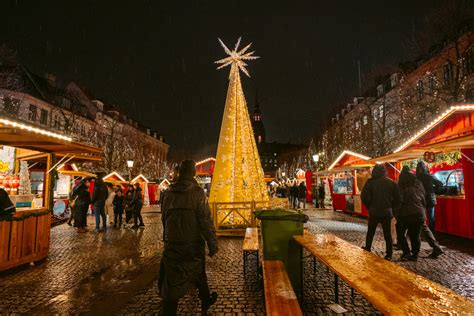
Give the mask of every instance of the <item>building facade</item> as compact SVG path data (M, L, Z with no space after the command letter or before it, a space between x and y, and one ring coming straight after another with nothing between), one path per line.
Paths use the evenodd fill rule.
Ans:
M0 113L15 119L69 136L78 141L91 144L104 149L104 162L97 165L87 166L92 169L108 172L116 171L122 174L128 174L127 160L134 160L133 174L143 173L148 179L157 179L161 177L167 158L169 146L158 132L152 129L141 125L111 105L104 103L74 82L62 83L53 75L38 76L21 65L9 65L1 64L0 69Z
M349 150L373 157L390 153L406 140L454 104L470 103L474 102L474 34L471 30L462 34L457 40L444 43L433 48L430 52L414 61L400 64L398 71L379 78L372 89L368 90L363 96L354 98L352 102L343 107L331 120L330 125L318 138L317 146L319 151L325 153L321 158L326 165L333 160L344 150Z

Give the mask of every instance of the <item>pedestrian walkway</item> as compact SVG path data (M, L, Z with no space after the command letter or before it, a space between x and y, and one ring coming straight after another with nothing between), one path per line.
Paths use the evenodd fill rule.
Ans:
M161 301L157 292L156 283L162 249L160 213L152 211L144 213L145 230L111 229L104 233L87 233L79 236L70 226L61 225L52 229L50 257L42 265L0 275L0 314L14 313L75 314L87 312L100 313L106 315L152 314L159 311ZM262 295L255 273L255 265L250 264L248 276L243 278L242 253L242 238L219 238L220 253L208 260L209 285L219 293L219 299L209 312L215 315L263 315L264 307ZM418 262L400 262L404 267L446 286L463 295L474 298L473 262L474 256L466 241L444 236L440 241L446 252L436 260L425 258L430 252L429 246L424 243ZM312 232L330 232L356 245L363 245L366 229L366 220L327 210L313 210L304 211L311 217L307 225ZM312 272L311 260L306 263L305 300L302 308L305 315L332 314L329 305L333 303L334 276L319 264L316 276ZM349 288L343 284L340 288L340 304L352 314L373 314L378 312L358 293L352 301ZM196 293L190 293L179 303L179 314L194 314L200 311ZM383 255L384 244L381 232L377 231L374 241L375 254ZM92 228L93 218L89 218L89 224Z

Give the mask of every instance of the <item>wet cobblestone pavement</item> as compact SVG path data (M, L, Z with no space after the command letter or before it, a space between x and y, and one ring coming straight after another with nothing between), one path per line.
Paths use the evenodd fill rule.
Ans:
M110 229L104 233L89 233L79 236L67 224L52 228L50 256L43 265L9 272L0 276L0 315L20 313L39 314L76 314L83 313L108 315L157 314L160 308L160 299L156 290L156 281L162 246L160 213L144 213L146 228L138 231L127 229ZM250 270L244 279L242 272L241 238L220 238L219 243L220 252L213 258L208 260L207 269L211 288L219 293L219 299L209 312L215 315L264 315L262 292L255 271L255 261L250 262ZM418 262L404 262L400 264L417 273L442 284L463 295L474 298L474 251L468 241L444 236L440 239L446 253L436 260L425 258L430 252L429 246L423 242L421 256ZM366 229L366 220L330 211L312 210L306 212L310 216L309 229L313 232L330 232L356 245L363 245ZM334 276L318 263L316 276L312 273L311 259L305 266L305 300L302 307L306 315L332 314L328 306L334 302ZM352 301L350 290L345 284L340 289L340 305L347 309L349 314L375 314L376 310L358 293ZM180 302L179 313L193 315L200 311L196 293L190 293ZM375 253L382 255L384 247L383 236L378 229L374 242Z

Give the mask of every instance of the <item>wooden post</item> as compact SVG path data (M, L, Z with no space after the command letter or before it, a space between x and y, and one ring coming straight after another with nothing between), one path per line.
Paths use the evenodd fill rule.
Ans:
M52 183L53 179L52 176L52 172L50 172L45 174L45 180L43 190L43 203L45 208L51 211L52 211L53 205L53 195L52 197L53 192ZM52 155L51 153L47 155L46 160L46 171L50 169L53 163L53 153Z

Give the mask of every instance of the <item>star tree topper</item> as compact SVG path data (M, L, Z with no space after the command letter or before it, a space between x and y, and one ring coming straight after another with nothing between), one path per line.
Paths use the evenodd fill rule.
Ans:
M254 51L248 52L247 51L253 43L248 44L247 46L238 51L241 40L240 36L235 46L234 50L231 51L223 42L219 37L218 39L224 50L229 57L224 58L214 62L221 65L217 67L218 70L230 65L234 66L234 65L249 77L250 75L245 67L247 66L245 60L254 60L260 58L257 56L253 56Z

